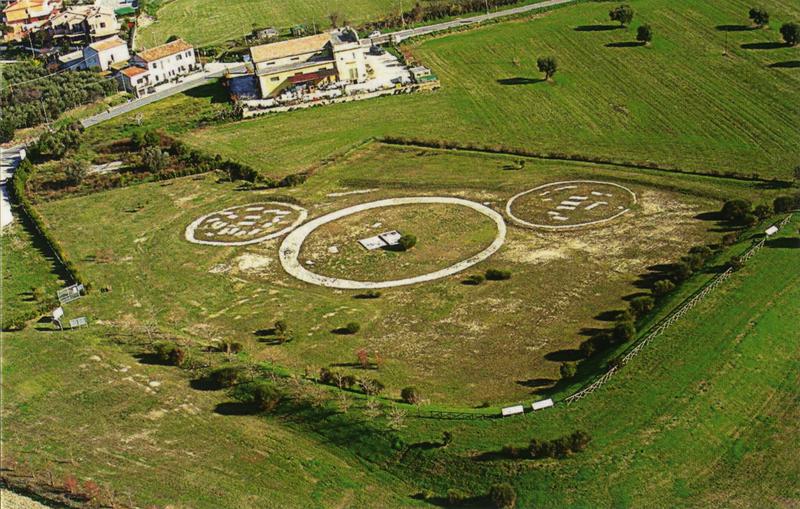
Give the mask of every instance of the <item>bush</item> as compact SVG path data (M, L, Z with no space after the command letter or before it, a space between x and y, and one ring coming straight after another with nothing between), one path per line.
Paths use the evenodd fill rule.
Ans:
M735 232L724 234L721 240L722 244L725 246L730 246L734 244L738 241L739 235L737 232Z
M287 321L280 319L282 320L277 320L274 324L274 333L276 336L283 337L287 336L289 332L289 327Z
M744 261L741 257L737 256L732 256L734 257L731 257L728 263L729 267L733 269L735 271L737 271L744 267Z
M462 490L453 488L447 491L447 500L448 504L453 505L457 505L463 503L469 499L469 495Z
M407 251L413 248L417 244L417 240L416 236L409 234L403 234L398 241L398 245L403 251Z
M577 366L575 362L563 362L560 367L560 375L562 379L570 379L574 377L577 371Z
M646 44L652 41L653 35L653 30L649 24L645 24L638 27L637 32L637 41L641 42Z
M772 213L772 208L768 205L762 204L755 207L753 214L760 220L764 220L768 218Z
M583 451L591 440L590 434L582 431L577 431L569 435L564 436L554 440L546 441L535 439L530 440L529 451L531 458L537 459L542 458L563 458L569 454Z
M369 396L379 395L385 388L383 383L376 379L362 379L358 381L358 383L364 393Z
M774 199L773 204L773 208L776 213L782 213L787 212L791 210L796 206L796 201L794 197L788 196L779 196Z
M185 359L186 353L183 349L172 343L166 342L160 342L153 345L153 349L156 356L161 362L177 366L181 366Z
M696 271L702 268L705 262L705 260L702 256L697 253L691 253L682 257L681 260L683 262L690 268L692 272Z
M240 366L223 366L210 371L207 378L212 385L217 388L228 388L233 386L239 379L244 369Z
M232 391L231 396L235 399L245 404L254 406L261 411L269 412L275 409L279 404L283 398L283 394L275 384L265 381L258 381L250 383L237 385Z
M638 318L645 315L651 311L654 307L655 301L652 297L648 296L640 296L631 300L630 305L630 309L634 316Z
M712 255L712 251L709 247L701 245L693 246L689 251L690 254L695 254L700 256L703 260L707 260Z
M243 349L243 345L241 342L233 341L223 341L220 346L220 350L226 353L233 354L240 353Z
M692 274L692 268L684 261L674 263L670 271L672 279L676 282L680 282L685 280L689 278Z
M466 278L465 283L472 285L479 285L483 283L485 279L483 275L477 274L473 275L471 275Z
M498 509L513 509L516 504L517 495L513 487L507 483L500 484L496 484L491 487L489 493L489 498L494 507Z
M675 289L675 284L671 280L667 279L663 279L655 282L652 291L655 296L660 297L665 295L669 293Z
M407 387L402 389L401 394L401 398L405 403L412 404L418 404L421 400L421 396L418 390L414 387Z
M726 220L734 223L741 224L743 221L746 215L750 214L752 206L749 201L742 199L736 199L732 200L729 200L725 202L720 212L721 216Z
M754 7L749 10L749 17L757 26L762 27L769 23L769 13L764 9L760 7Z
M488 269L485 273L485 279L495 281L505 280L509 280L511 277L511 272L507 270L493 269Z
M609 12L609 18L613 21L619 22L623 26L624 26L631 22L634 16L634 10L628 5L624 4L615 8Z
M615 326L613 330L613 338L616 343L621 343L626 342L631 340L635 337L636 331L635 327L633 323L628 321L623 322L618 322Z
M375 299L380 298L382 294L380 291L374 290L369 290L357 295L356 297L362 299Z
M342 331L346 333L347 334L355 334L360 331L361 327L359 323L355 322L348 322L350 323L346 324Z
M780 29L780 32L786 44L790 46L794 46L800 43L800 24L793 22L789 22L782 25Z

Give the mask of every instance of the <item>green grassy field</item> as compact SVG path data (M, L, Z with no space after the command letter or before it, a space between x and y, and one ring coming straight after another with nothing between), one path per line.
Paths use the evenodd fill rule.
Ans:
M176 35L198 46L217 44L250 34L254 27L263 28L271 26L281 29L301 24L321 29L330 27L329 15L334 12L339 13L339 22L347 21L354 24L381 17L400 6L395 0L317 0L300 2L289 0L228 0L222 3L211 0L173 0L164 3L157 12L157 21L141 30L137 36L138 46L151 47L165 42L171 35Z
M768 42L780 40L775 26L800 14L796 3L785 1L768 2L774 19L772 30L719 30L718 26L744 24L749 4L740 1L704 3L650 0L637 3L634 25L626 30L606 30L608 5L591 3L563 8L540 17L493 25L413 45L413 52L441 78L443 88L437 93L385 98L276 115L196 130L186 134L186 139L199 147L213 147L225 156L239 158L272 175L286 175L373 136L390 135L524 148L541 151L666 164L700 172L735 172L787 179L798 162L794 148L800 141L792 119L798 115L800 74L790 64L798 58L796 48L770 47ZM558 57L560 69L554 84L542 82L535 68L536 57L549 54ZM657 35L651 47L607 47L634 39L636 25L647 22L653 25ZM722 54L727 39L728 57ZM578 27L601 27L587 31Z

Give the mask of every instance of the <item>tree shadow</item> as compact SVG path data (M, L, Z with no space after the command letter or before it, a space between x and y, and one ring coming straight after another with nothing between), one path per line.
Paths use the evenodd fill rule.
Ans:
M229 97L225 88L220 85L220 82L213 82L208 84L196 87L183 92L184 95L195 98L210 98L212 104L220 104L229 102Z
M784 238L773 239L766 241L765 246L770 248L783 249L795 249L800 248L800 238L790 237L782 237Z
M767 67L774 68L800 68L800 60L793 60L795 61L790 61L778 62L771 64Z
M354 335L357 333L352 331L345 327L341 327L331 330L332 335L333 334L340 335Z
M247 404L239 402L225 402L215 405L214 412L220 415L229 416L255 415L260 413L258 409L255 405Z
M607 310L609 311L604 311L595 316L594 319L600 321L610 322L614 322L618 320L620 314L624 312L623 310Z
M556 381L555 379L545 378L532 378L534 379L522 380L517 380L516 383L518 385L531 388L536 388L547 387L553 385Z
M333 363L329 365L332 367L343 367L359 369L363 369L376 370L378 365L373 363L368 363L366 367L358 362L342 362L340 363Z
M508 78L500 79L496 80L499 84L508 86L509 85L523 85L534 84L546 81L545 79L541 78L514 77L512 78Z
M583 355L580 350L574 349L563 349L547 353L544 357L546 360L556 362L575 362L582 359Z
M171 364L160 357L154 353L140 353L132 355L140 364L151 365L170 366Z
M742 25L726 24L718 25L714 28L719 31L731 32L735 32L752 31L757 29L757 27L750 25Z
M605 44L605 47L614 48L627 48L644 46L646 43L638 41L627 41L623 42L619 42L609 43Z
M574 27L574 31L581 32L587 32L610 31L617 30L625 28L620 25L610 25L604 24L602 25L582 25Z
M205 377L194 379L195 380L190 380L189 384L192 389L202 391L214 391L221 390L221 387L214 383L209 379Z
M770 50L784 48L788 46L784 43L778 42L762 42L758 43L746 43L739 46L743 49L750 50Z

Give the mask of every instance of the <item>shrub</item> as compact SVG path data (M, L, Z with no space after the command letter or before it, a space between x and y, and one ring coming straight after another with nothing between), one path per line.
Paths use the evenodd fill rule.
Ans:
M670 271L672 279L676 282L680 282L685 280L689 278L692 274L692 268L684 261L674 263Z
M623 322L617 322L613 330L613 338L616 343L620 343L624 342L629 341L635 337L636 331L635 327L633 323L628 321Z
M334 374L329 368L323 367L320 369L318 379L320 383L329 384L334 381Z
M477 274L476 274L468 276L465 281L467 284L474 285L479 285L483 283L485 279L483 275Z
M655 300L649 296L640 296L631 300L630 305L630 309L634 316L640 317L650 312L653 308L655 304Z
M495 269L488 269L485 273L485 279L495 281L505 280L509 280L511 277L511 272L507 270Z
M153 347L155 354L160 361L171 365L180 366L183 362L186 356L186 352L181 348L174 344L167 342L158 342Z
M283 394L275 384L265 381L258 381L250 383L237 385L233 390L231 394L232 397L245 404L254 406L260 410L268 412L276 408L283 398Z
M498 509L513 509L516 504L517 495L513 487L507 483L502 483L500 484L496 484L491 487L489 493L489 498L494 507Z
M689 251L690 254L695 254L700 256L703 260L707 260L712 254L712 250L709 247L701 245L693 246Z
M368 379L364 378L359 380L358 383L365 395L372 396L377 395L385 389L385 386L379 380L375 379Z
M577 371L577 366L575 362L563 362L560 367L560 375L562 379L570 379L574 377Z
M64 161L63 165L64 173L70 183L78 185L83 181L88 172L88 165L85 160L75 159L69 159Z
M214 369L208 373L208 381L216 388L227 388L231 387L236 383L243 372L243 368L240 366L225 366Z
M447 500L448 504L453 505L457 505L462 503L469 499L469 495L462 490L453 488L447 491Z
M726 220L734 223L741 224L747 214L750 214L752 206L749 201L741 199L735 199L726 201L720 211L721 216Z
M288 334L289 330L288 324L286 321L281 319L282 320L277 320L274 324L274 334L280 337L284 337Z
M704 258L700 255L696 253L691 253L682 257L681 261L688 265L692 272L696 271L703 267L705 262Z
M156 174L166 168L169 162L169 157L168 153L163 151L158 145L154 146L146 146L141 149L141 156L144 167L149 171Z
M663 279L655 282L652 291L655 296L660 297L665 295L674 290L675 284L671 280L667 279Z
M421 400L421 396L418 390L414 387L407 387L402 389L401 394L401 398L405 403L412 404L418 404Z
M583 451L591 440L590 434L582 431L577 431L569 435L553 440L547 441L536 439L531 440L529 446L529 451L531 458L537 459L542 458L563 458L569 454Z
M374 290L369 290L357 295L357 298L366 299L375 299L380 298L382 294L380 291Z
M343 388L351 388L356 385L357 381L356 377L353 375L343 375L340 382Z
M349 322L343 327L343 331L347 334L354 334L360 331L361 327L359 323L355 322Z
M725 246L729 246L734 244L738 241L739 235L737 232L735 232L724 234L721 240L722 244Z
M737 256L732 256L729 261L728 264L734 271L737 271L744 267L744 261L741 257Z
M795 199L790 196L779 196L774 199L773 203L773 207L776 213L780 213L787 212L791 210L795 207Z
M558 65L557 61L555 57L549 56L551 57L543 57L537 59L537 67L539 71L545 74L545 79L548 80L557 73Z
M755 207L753 214L760 220L764 220L768 218L772 213L772 208L768 205L762 204Z
M223 341L220 346L221 351L225 352L229 354L235 354L240 353L243 349L243 345L241 342L233 341Z
M653 32L651 27L649 24L645 24L638 27L637 32L637 41L641 42L646 44L652 41L653 36Z
M398 241L398 245L403 251L407 251L413 248L417 243L417 239L415 235L409 234L403 234Z

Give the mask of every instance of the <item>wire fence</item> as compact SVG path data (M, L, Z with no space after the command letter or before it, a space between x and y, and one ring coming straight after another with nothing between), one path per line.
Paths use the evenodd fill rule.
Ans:
M668 315L653 326L639 343L627 353L605 373L588 386L564 399L567 405L576 402L592 393L610 380L613 375L634 358L654 339L662 334L671 326L679 320L689 311L702 301L732 275L734 269L730 267L710 281L686 300ZM764 236L752 245L741 257L742 262L746 262L756 254L766 243L768 237ZM790 214L776 225L780 231L791 219L794 214Z

